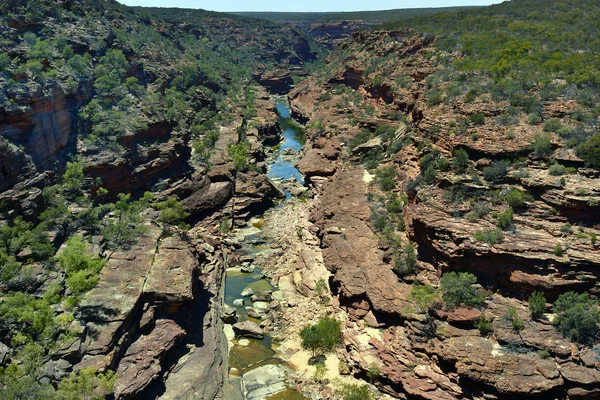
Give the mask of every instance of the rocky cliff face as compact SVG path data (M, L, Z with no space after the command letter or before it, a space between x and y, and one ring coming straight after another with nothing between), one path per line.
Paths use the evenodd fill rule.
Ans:
M309 143L300 167L319 191L310 220L317 226L324 264L331 273L330 286L350 319L344 332L344 356L355 376L362 376L375 365L382 372L376 383L380 390L398 398L448 399L479 398L594 398L599 384L597 364L587 359L596 349L574 343L560 335L552 325L554 314L535 322L529 315L527 300L532 291L541 291L549 302L568 290L597 294L599 254L594 238L597 229L593 220L582 215L596 215L596 202L585 196L594 195L599 178L558 141L553 139L549 158L572 166L575 172L560 179L547 173L548 161L530 155L530 145L542 127L525 123L523 118L510 128L495 123L494 116L500 115L508 104L482 101L441 104L426 102L427 78L439 68L424 54L436 51L432 43L397 32L360 33L339 48L340 58L332 58L320 79L327 82L322 86L309 79L290 93L292 111L307 122ZM371 158L393 167L396 194L408 193L399 218L406 229L397 236L403 242L415 242L418 257L417 270L410 274L394 272L392 246L374 226L373 216L381 212L379 177L356 163L362 160L367 166ZM445 309L440 301L424 312L411 294L415 282L439 287L441 275L450 271L471 271L488 293L484 308ZM490 200L492 193L506 194L510 189L531 194L520 209L515 208L514 229L504 233L501 243L489 244L476 239L476 233L497 228L493 211L500 213L507 207ZM423 178L424 157L431 152L450 160L455 149L466 149L474 165L468 176L440 170L426 183L411 183ZM519 165L497 181L482 172L499 159L524 157ZM560 100L544 103L543 115L562 117L576 105ZM484 123L471 125L467 133L452 129L461 118L468 119L475 114L482 114ZM489 200L491 209L484 216L472 217L472 204ZM505 317L512 306L525 326L516 331ZM482 317L491 322L491 335L482 334L474 325ZM365 66L375 57L377 66L366 72ZM578 224L579 236L566 228ZM371 328L379 328L384 334L376 336ZM387 156L376 157L387 148Z

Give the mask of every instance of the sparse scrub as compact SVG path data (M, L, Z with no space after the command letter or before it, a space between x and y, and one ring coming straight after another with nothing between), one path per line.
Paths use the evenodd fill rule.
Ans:
M497 229L491 228L493 229L486 229L477 231L474 236L477 241L483 242L492 245L499 244L503 242L504 236L501 230L496 228Z

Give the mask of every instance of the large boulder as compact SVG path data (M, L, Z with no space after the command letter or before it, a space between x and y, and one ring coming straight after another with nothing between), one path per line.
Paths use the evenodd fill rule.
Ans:
M286 371L282 366L276 365L266 365L252 370L244 374L242 378L242 384L245 397L248 400L261 400L267 397L282 391L286 389L285 381L286 379Z
M193 215L200 215L215 210L228 202L233 195L233 184L229 181L212 182L207 188L202 188L183 200L183 203L187 211L188 211Z
M179 342L185 335L185 331L172 320L161 319L156 321L154 329L148 335L142 336L129 347L125 355L119 364L116 374L116 381L114 390L116 399L128 399L135 398L154 380L161 374L161 361L165 354Z
M161 241L151 269L146 279L143 290L144 294L155 300L165 300L171 302L182 303L193 299L193 283L199 268L199 264L198 257L193 248L177 236L172 236Z
M251 321L245 321L239 322L234 324L233 327L236 337L249 338L261 339L264 337L264 333L262 329L255 323Z

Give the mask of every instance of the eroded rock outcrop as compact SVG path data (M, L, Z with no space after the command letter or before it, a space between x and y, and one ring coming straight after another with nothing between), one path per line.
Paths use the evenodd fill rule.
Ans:
M162 370L161 362L163 357L185 336L185 331L172 320L159 319L155 321L154 329L147 335L143 335L130 346L120 362L116 374L116 382L114 392L116 399L129 399L134 398L140 394L143 390L146 387L159 377Z

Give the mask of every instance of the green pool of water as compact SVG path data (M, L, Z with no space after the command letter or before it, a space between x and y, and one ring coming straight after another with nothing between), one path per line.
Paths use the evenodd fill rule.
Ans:
M291 389L287 389L283 391L267 397L266 396L265 400L306 400L308 399L298 392Z
M230 367L238 369L242 374L253 368L268 364L278 364L282 362L275 357L275 352L272 341L269 335L265 335L264 339L249 339L250 343L247 347L234 345L229 354L229 361ZM243 273L238 269L230 269L226 271L225 292L225 303L233 308L233 302L235 299L242 298L241 293L245 288L249 287L256 293L273 289L269 281L261 278L262 272L258 269L251 273ZM245 304L244 307L236 307L238 317L238 321L250 320L259 324L260 320L248 317L245 307L252 306L252 302L249 297L244 297Z

